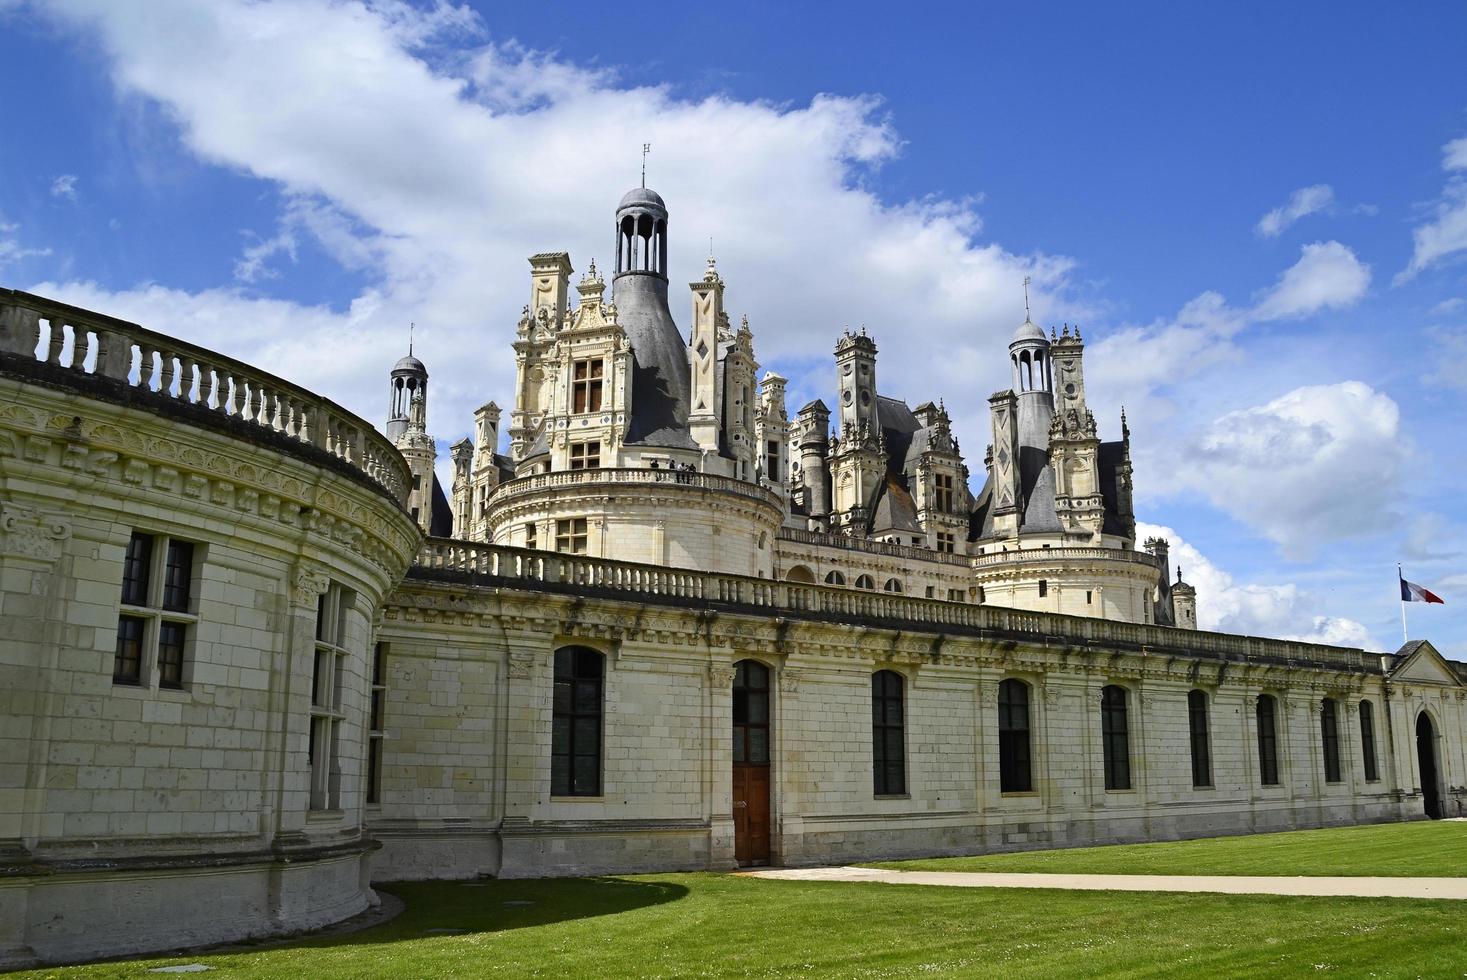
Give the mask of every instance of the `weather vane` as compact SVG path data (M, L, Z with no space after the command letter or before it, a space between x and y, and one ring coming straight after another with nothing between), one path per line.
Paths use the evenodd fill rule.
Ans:
M1031 282L1031 278L1026 275L1023 280L1024 295L1025 299L1026 321L1030 320L1030 306L1029 301L1028 288Z
M410 322L410 333L409 352L409 356L412 356L413 350L413 333L415 326L415 322Z
M651 147L651 143L644 143L642 146L642 179L641 184L644 189L646 186L646 159Z

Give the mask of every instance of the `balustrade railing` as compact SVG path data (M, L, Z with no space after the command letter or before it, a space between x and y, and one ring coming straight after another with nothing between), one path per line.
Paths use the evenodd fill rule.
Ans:
M1141 564L1159 568L1160 564L1158 558L1149 552L1117 548L1062 546L1018 549L971 556L968 560L973 567L980 569L998 566L1016 564L1086 561L1114 561Z
M19 291L0 289L0 353L31 357L48 366L104 378L165 398L211 409L230 419L251 423L292 440L323 450L362 472L402 504L408 499L410 470L397 449L371 425L332 402L295 385L226 356L127 322Z
M595 468L555 471L506 481L495 489L490 505L524 494L565 487L599 488L605 485L651 485L684 486L735 494L768 504L782 510L782 501L774 492L758 484L717 475L685 470L642 468Z
M781 528L777 535L779 539L794 543L911 560L926 561L963 566L969 565L968 556L941 552L930 549L795 528Z
M740 608L776 615L807 616L867 623L885 623L932 632L991 632L1026 635L1048 644L1095 646L1115 645L1169 653L1179 651L1236 661L1265 660L1321 665L1353 671L1378 671L1378 657L1358 649L1265 638L1180 629L816 585L631 563L579 555L521 549L485 543L432 538L426 540L408 577L431 579L436 572L458 573L492 586L533 590L545 586L620 594L641 602Z

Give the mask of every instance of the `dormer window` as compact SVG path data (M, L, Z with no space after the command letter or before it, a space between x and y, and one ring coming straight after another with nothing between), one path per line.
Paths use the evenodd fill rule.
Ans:
M599 358L574 361L573 366L572 393L572 411L577 414L601 411L602 401L604 360Z

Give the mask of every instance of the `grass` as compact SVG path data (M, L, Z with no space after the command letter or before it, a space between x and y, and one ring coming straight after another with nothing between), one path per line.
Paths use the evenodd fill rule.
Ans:
M1317 876L1467 876L1467 822L1418 821L1413 822L1143 844L1064 849L879 863L873 866L906 870L1118 874Z
M716 977L720 976L905 977L1209 976L1295 976L1325 971L1377 976L1460 976L1467 968L1467 902L933 888L859 883L786 882L711 874L683 874L615 878L404 884L390 887L408 906L395 921L365 932L269 949L105 964L20 974L66 978L143 977L150 967L203 961L217 978L451 977ZM434 929L462 929L462 934L432 933Z

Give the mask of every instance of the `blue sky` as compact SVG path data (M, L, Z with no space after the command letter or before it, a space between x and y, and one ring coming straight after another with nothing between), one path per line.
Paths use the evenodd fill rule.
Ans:
M612 208L636 178L640 143L653 142L648 181L669 199L674 283L699 277L711 236L733 313L748 312L763 366L791 377L793 403L829 393L833 339L845 325L865 324L880 345L879 386L912 402L944 397L975 472L981 470L988 394L1005 383L1004 345L1022 314L1021 278L1034 276L1037 320L1082 323L1089 346L1087 381L1104 437L1116 438L1121 404L1131 418L1142 519L1168 531L1210 627L1395 648L1400 638L1393 565L1447 598L1447 607L1411 607L1413 633L1467 658L1467 527L1461 514L1467 374L1467 6L1351 3L842 5L624 6L151 0L145 7L90 0L0 1L0 97L12 135L0 147L0 283L57 296L221 348L321 391L380 422L390 366L413 319L433 380L430 425L444 446L467 432L474 406L513 399L511 342L533 252L567 248L578 271L608 254ZM688 299L674 287L674 313L685 319Z

